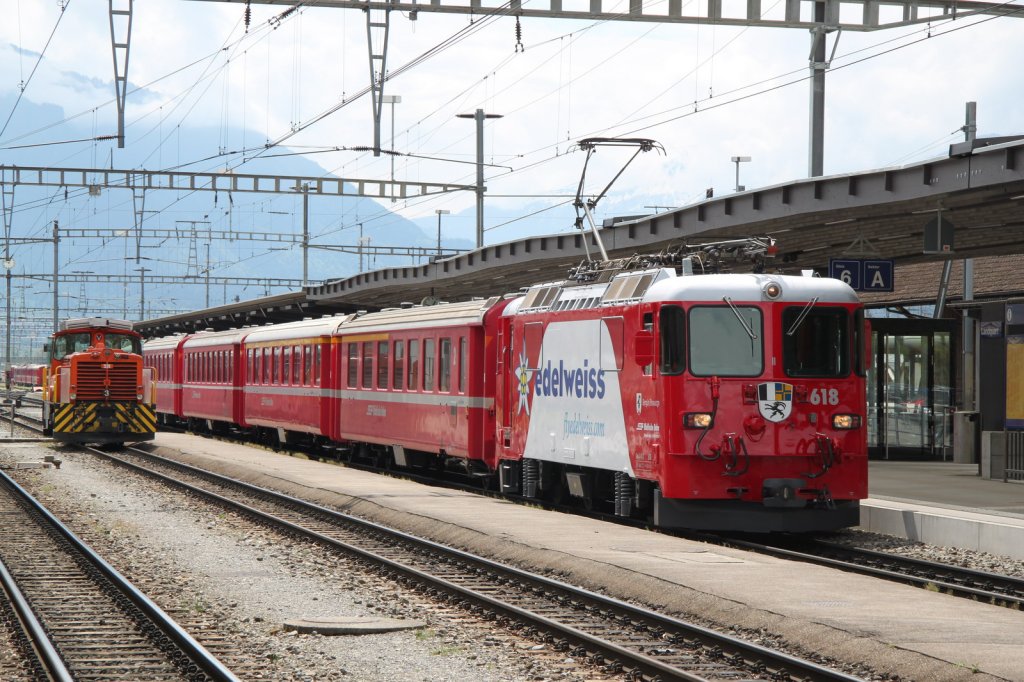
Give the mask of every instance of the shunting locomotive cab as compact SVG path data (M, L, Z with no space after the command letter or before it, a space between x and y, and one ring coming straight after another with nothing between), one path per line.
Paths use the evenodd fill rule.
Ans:
M129 321L100 318L77 318L64 321L47 346L49 355L47 375L44 382L44 432L59 441L71 443L119 444L153 439L155 431L155 383L152 369L142 366L142 340Z

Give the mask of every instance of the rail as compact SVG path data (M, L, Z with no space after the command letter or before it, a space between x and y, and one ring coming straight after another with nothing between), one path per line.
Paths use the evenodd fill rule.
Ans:
M206 679L216 682L238 682L237 677L153 602L92 549L78 538L75 534L6 473L0 471L0 483L20 505L40 520L41 525L61 538L71 549L74 554L83 560L124 598L140 611L150 624L177 648Z

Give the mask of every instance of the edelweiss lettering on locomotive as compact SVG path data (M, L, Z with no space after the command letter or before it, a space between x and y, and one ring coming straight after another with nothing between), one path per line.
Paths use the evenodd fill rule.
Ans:
M546 366L536 372L534 389L537 396L556 397L567 396L582 399L603 399L606 393L605 370L589 366L589 360L584 359L582 368L576 368L566 367L565 362L560 360L553 368L551 360L547 361Z

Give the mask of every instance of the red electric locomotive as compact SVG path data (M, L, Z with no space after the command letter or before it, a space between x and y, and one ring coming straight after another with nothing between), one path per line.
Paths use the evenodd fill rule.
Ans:
M797 531L829 529L858 524L860 499L866 496L865 356L861 307L854 292L839 280L754 274L680 276L669 267L616 273L609 281L596 283L562 282L537 286L505 309L499 334L501 386L495 399L502 489L530 497L572 495L591 505L604 505L621 516L647 515L657 526L750 531Z

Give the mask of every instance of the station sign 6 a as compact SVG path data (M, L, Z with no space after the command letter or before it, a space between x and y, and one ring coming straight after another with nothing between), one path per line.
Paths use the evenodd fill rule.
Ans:
M894 288L894 266L892 260L878 259L829 259L829 276L843 281L856 291L871 292L892 292Z

